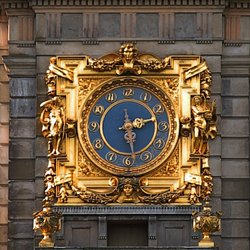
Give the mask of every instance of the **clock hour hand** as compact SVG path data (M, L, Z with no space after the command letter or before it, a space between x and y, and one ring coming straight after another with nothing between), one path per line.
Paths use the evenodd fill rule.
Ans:
M124 110L125 114L125 117L123 126L119 128L120 130L122 129L126 131L125 136L124 134L124 139L125 139L127 143L129 143L131 150L132 155L131 155L133 159L135 159L134 144L136 136L135 132L133 132L133 124L130 120L127 111L127 109Z
M133 124L132 122L134 128L142 128L146 123L151 121L154 122L156 120L155 117L151 117L150 119L136 118L133 122Z

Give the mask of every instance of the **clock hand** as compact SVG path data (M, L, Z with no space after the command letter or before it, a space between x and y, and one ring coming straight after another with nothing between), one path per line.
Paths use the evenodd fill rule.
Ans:
M133 122L133 124L132 122L134 128L142 128L146 123L151 121L154 122L156 120L155 117L151 117L150 119L136 118Z
M124 110L125 114L125 118L123 126L119 128L120 130L122 129L126 131L125 136L124 134L124 139L125 139L127 143L129 143L131 150L132 155L131 155L133 159L135 159L134 144L136 136L135 132L133 132L133 124L130 120L127 111L127 109Z

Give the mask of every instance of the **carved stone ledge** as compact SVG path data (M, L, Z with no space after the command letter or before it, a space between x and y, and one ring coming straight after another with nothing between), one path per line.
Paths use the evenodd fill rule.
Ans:
M214 42L211 40L196 40L196 44L211 44Z
M175 44L175 40L160 40L159 39L158 44Z
M85 40L81 42L83 43L81 44L86 45L99 45L99 41L95 40Z
M225 42L223 43L225 47L241 47L242 45L242 43L232 42Z
M27 43L23 42L25 43L19 43L18 42L17 47L22 47L26 48L31 47L35 47L35 43L33 41L32 43L28 42Z
M46 41L45 44L48 45L61 45L62 43L62 41L58 40L53 40L49 41Z
M190 214L190 215L194 212L200 211L201 207L199 206L188 206L179 205L181 206L176 205L166 206L144 206L129 205L125 206L76 206L72 207L66 206L55 206L54 208L56 212L60 212L64 215L119 215L123 214L128 215L126 214L141 215L152 215L150 214L159 215L182 215L180 214L186 215Z

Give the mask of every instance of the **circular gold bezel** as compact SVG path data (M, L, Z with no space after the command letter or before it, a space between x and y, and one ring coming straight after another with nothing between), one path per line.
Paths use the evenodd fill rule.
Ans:
M78 135L80 143L84 151L90 160L98 167L112 174L129 176L136 175L141 175L146 173L156 168L167 160L170 155L175 147L178 139L179 127L179 121L178 117L177 112L172 101L168 95L158 86L153 82L142 78L134 77L123 77L109 80L104 82L94 90L89 93L86 97L80 108L79 112L78 129ZM169 118L169 137L159 155L142 165L133 167L134 166L124 167L118 166L100 157L94 148L89 138L88 133L88 128L89 118L91 111L98 100L105 94L113 89L120 88L122 87L139 87L153 94L158 98L165 109ZM131 99L123 98L129 100Z

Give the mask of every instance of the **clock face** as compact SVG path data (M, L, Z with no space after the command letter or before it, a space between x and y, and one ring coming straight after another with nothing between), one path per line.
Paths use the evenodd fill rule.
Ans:
M105 170L114 174L123 175L137 175L142 174L151 170L166 160L174 148L177 138L178 124L175 111L173 105L168 96L155 86L154 84L144 80L132 78L126 78L108 82L89 95L81 108L80 115L81 119L78 128L82 147L88 157L97 165Z

